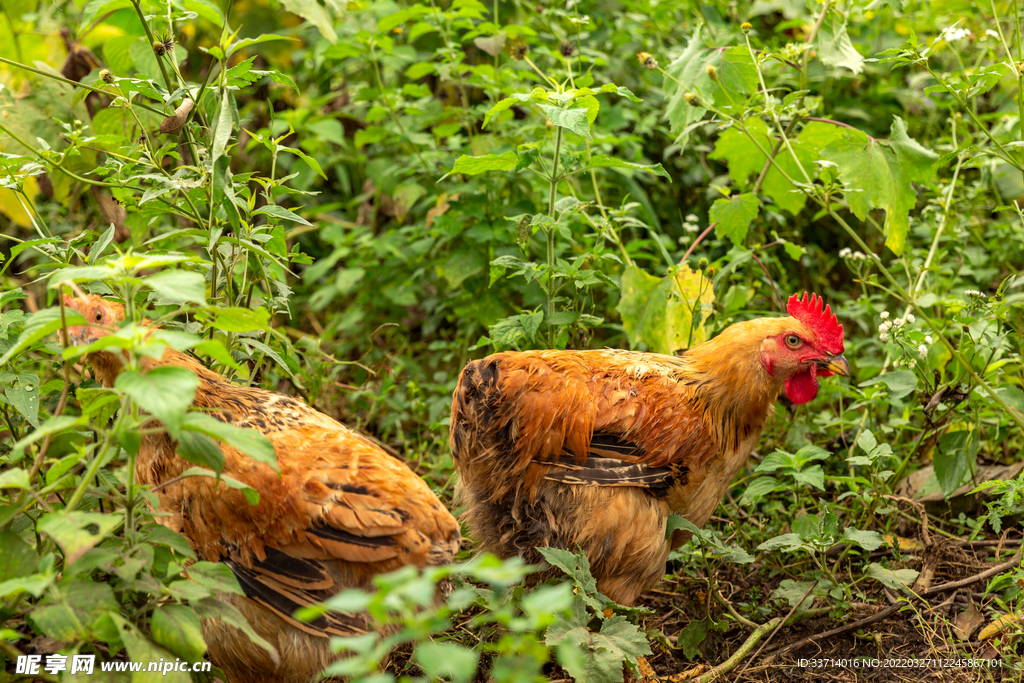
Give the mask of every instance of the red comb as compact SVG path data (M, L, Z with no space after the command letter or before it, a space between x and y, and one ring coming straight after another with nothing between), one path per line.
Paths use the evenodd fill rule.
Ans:
M820 346L833 355L843 354L844 350L844 331L836 316L831 311L830 306L824 305L823 299L814 294L809 295L805 292L802 300L796 293L790 297L787 307L788 313L802 322L814 331Z

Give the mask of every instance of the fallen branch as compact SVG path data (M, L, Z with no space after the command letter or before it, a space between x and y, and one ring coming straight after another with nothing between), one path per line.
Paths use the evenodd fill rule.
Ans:
M894 604L868 617L852 623L810 636L778 650L765 659L765 664L769 663L781 655L794 651L806 645L837 635L861 628L884 619L896 612L902 607L909 604L909 600L904 597ZM1024 549L1021 549L1009 560L970 577L933 587L925 591L918 597L922 599L979 582L1017 567L1021 562Z

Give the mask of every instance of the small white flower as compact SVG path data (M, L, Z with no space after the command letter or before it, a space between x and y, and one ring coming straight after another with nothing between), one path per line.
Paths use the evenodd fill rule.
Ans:
M838 256L841 258L849 258L852 254L852 250L849 248L844 248L839 251Z
M986 37L997 38L999 37L999 34L995 31L991 29L987 29L985 32Z
M925 343L930 345L931 344L933 343L933 338L929 335L925 337Z
M897 318L892 321L892 324L894 328L898 328L903 325L905 321L901 318Z
M889 318L890 314L888 311L882 311L880 314L880 318L884 320Z
M959 27L950 27L945 29L939 37L949 42L957 41L969 37L971 33L970 29Z
M879 327L880 332L886 332L893 327L893 321L884 321Z
M694 214L690 213L685 217L685 221L688 222L696 223L698 220L698 216Z
M916 321L916 320L915 316L911 313L906 314L906 322L913 323Z
M689 222L684 222L683 226L684 230L691 233L695 233L699 230L699 226L697 224Z
M879 335L879 339L884 342L888 341L889 340L889 336L886 331L882 331Z
M852 254L852 258L855 260L865 260L866 258L865 254L859 251L857 251Z
M923 345L919 345L918 350L919 355L923 358L927 356L928 351L928 347L927 346L922 344Z
M966 296L973 296L980 297L984 296L982 292L978 290L971 289L963 291Z

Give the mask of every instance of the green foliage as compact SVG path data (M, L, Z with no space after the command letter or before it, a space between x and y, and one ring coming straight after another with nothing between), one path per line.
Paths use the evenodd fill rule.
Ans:
M216 593L239 591L231 579L195 559L186 539L159 525L150 508L156 499L133 480L140 431L158 423L177 436L191 476L214 477L258 503L256 493L222 472L221 442L274 467L269 441L189 409L196 382L172 367L142 375L139 362L170 347L193 352L234 381L293 393L396 448L452 504L446 418L458 372L471 357L505 349L625 347L676 354L739 320L783 312L789 293L821 293L845 326L852 380L823 379L817 401L769 417L752 463L707 529L670 519L666 531L696 539L671 554L670 571L686 583L706 578L713 596L718 571L746 564L752 586L737 608L760 624L776 611L825 604L837 614L913 584L916 558L882 546L906 512L889 498L918 469L947 497L977 479L982 466L1011 464L1024 447L1022 237L1024 188L1016 10L1003 1L976 13L951 2L698 4L690 0L536 8L520 4L287 0L277 11L255 2L5 3L0 90L0 609L12 648L39 635L62 641L65 651L148 659L200 656L196 619L215 617L250 628ZM380 578L375 595L338 597L338 609L366 609L398 630L344 644L355 655L337 665L357 678L538 681L555 662L577 680L612 681L644 648L641 615L606 603L576 555L557 559L570 574L564 583L523 590L524 566L490 560ZM90 346L66 346L59 330L85 322L57 299L72 285L125 302L127 324ZM688 620L675 639L687 659L712 653L709 644L741 623L711 597L681 605ZM1000 531L1020 512L1018 481L984 484L996 501L977 518L939 522L954 537ZM129 367L113 388L99 387L76 369L87 352L126 352ZM401 670L377 671L388 650L411 643ZM1007 613L1019 596L1007 574L994 582ZM66 54L59 28L101 65ZM457 590L435 605L435 586L448 576ZM167 35L181 41L158 56L151 44Z

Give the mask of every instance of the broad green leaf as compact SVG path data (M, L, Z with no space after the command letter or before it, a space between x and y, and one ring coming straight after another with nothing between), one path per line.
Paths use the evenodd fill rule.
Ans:
M822 597L826 595L831 583L822 579L816 583L784 579L772 594L771 598L786 600L791 608L799 606L804 609L810 608L815 598Z
M322 36L332 43L336 43L338 37L334 27L335 23L344 20L347 0L324 0L323 4L315 0L283 0L281 4L288 11L300 16L319 30Z
M882 546L884 541L880 534L874 531L864 530L858 530L851 527L846 527L841 540L853 543L870 552Z
M222 472L225 460L223 452L216 441L204 434L183 430L177 434L177 454L189 462L208 468L218 475Z
M935 175L934 163L939 156L926 149L908 136L906 123L900 117L894 117L889 140L872 139L859 130L843 128L833 142L821 152L823 158L836 164L840 179L845 183L848 191L844 193L852 211L859 219L864 220L872 209L883 209L886 213L884 228L887 246L898 256L903 251L909 226L909 214L916 204L917 198L912 182L925 183Z
M253 211L252 215L267 215L308 226L313 226L308 221L297 214L283 207L273 204L268 204Z
M854 46L848 34L846 17L837 13L832 13L830 21L823 22L817 35L818 57L825 64L830 66L847 68L855 74L859 74L863 71L864 59Z
M908 568L893 570L888 569L876 563L872 563L867 567L866 575L880 582L889 588L902 591L908 594L912 593L910 588L916 580L920 573L918 570Z
M592 141L587 108L576 108L564 109L554 106L540 104L539 108L543 111L548 121L556 126L564 128L582 137L586 140Z
M676 267L664 278L652 276L633 264L626 266L621 283L621 295L618 310L632 347L636 348L640 342L645 343L649 351L670 354L706 341L706 333L703 324L709 314L714 295L710 281L700 272L683 265Z
M142 279L143 283L169 302L178 303L190 302L205 305L206 284L205 279L200 273L184 270L167 270Z
M58 433L67 429L86 425L89 419L84 416L75 417L75 416L62 415L47 420L38 428L14 444L12 451L12 458L15 462L24 452L27 447L49 435Z
M129 658L133 661L155 662L162 660L173 661L174 655L166 650L155 645L141 632L137 628L118 613L110 613L109 618L113 621L121 640L125 647ZM191 683L191 677L186 673L179 671L170 671L166 674L161 674L160 681L168 683ZM153 675L144 670L132 673L132 683L151 683Z
M9 468L0 473L0 490L5 489L10 489L31 490L31 485L27 471L20 468Z
M865 381L858 386L865 387L881 383L885 385L889 391L889 395L895 398L903 398L917 389L918 380L917 376L913 371L902 369L886 373Z
M979 448L979 439L974 430L961 423L941 435L933 455L933 461L935 476L943 492L947 497L968 480L976 468L976 461Z
M0 532L0 586L4 582L14 579L26 577L32 574L36 569L39 562L39 557L33 547L24 541L20 535L12 530L7 529Z
M168 604L156 607L152 613L150 620L150 627L153 640L166 648L174 655L186 661L201 661L206 653L207 647L202 635L199 618L191 607L183 605Z
M759 118L749 118L742 123L747 133L742 132L734 125L720 134L710 158L728 162L730 178L743 190L751 184L751 179L758 177L767 165L767 170L761 185L762 193L771 198L775 205L795 215L801 211L806 203L808 196L793 183L806 183L803 170L813 179L817 172L814 162L820 158L820 153L838 134L839 126L820 122L809 122L797 136L790 136L790 148L781 149L772 163L768 163L768 157L765 153L777 148L779 140L773 135L769 135L767 124ZM799 256L799 246L787 242L787 253ZM799 164L793 158L794 153Z
M451 642L438 642L426 641L418 644L413 655L413 659L431 679L450 680L454 683L467 683L472 680L476 672L479 655L477 651L468 648Z
M677 644L683 651L684 655L690 662L700 654L700 646L706 639L708 632L708 620L705 618L691 620L679 633L677 639Z
M221 562L200 561L189 566L186 571L189 579L198 584L215 591L222 593L228 593L238 595L245 595L236 576L230 567Z
M0 380L8 385L3 392L12 406L34 427L39 427L38 417L39 401L39 380L38 375L31 373L1 373Z
M606 167L623 168L648 171L658 176L671 180L671 177L661 164L646 165L625 161L621 159L601 154L595 154L590 159L587 165L589 167Z
M773 477L761 477L751 482L744 491L739 502L741 506L745 506L753 504L772 492L783 487L780 482Z
M685 132L690 125L703 119L707 109L700 105L694 106L686 101L687 94L698 96L706 102L724 110L740 113L750 95L756 92L758 85L757 70L745 46L735 46L724 49L706 47L699 28L693 35L685 50L666 69L667 74L663 86L668 99L666 113L672 133L678 135ZM714 67L717 78L712 78L708 71L709 66ZM681 142L685 145L685 135Z
M70 566L82 554L102 541L123 522L123 512L111 512L106 514L76 511L62 511L43 514L38 523L38 529L52 538L64 553L66 565Z
M288 152L297 156L321 177L325 180L327 180L327 176L316 159L306 154L298 148L295 148L282 146L278 148L278 152Z
M229 46L227 53L229 57L233 54L238 51L254 45L272 41L288 40L292 41L297 40L291 36L275 34L264 34L254 38L247 38L236 41Z
M206 311L196 316L204 320L208 319L212 316L212 326L219 331L237 333L267 330L269 326L269 313L262 307L253 310L239 307L219 307L210 311Z
M60 307L42 309L25 320L25 325L21 334L14 344L0 358L0 367L4 366L17 354L33 345L37 342L60 329L62 325ZM65 307L65 318L68 326L81 325L87 321L76 311Z
M223 442L255 460L269 465L276 471L280 471L277 465L273 443L265 436L256 430L242 428L216 419L204 413L191 412L186 415L182 424L182 429L204 434Z
M502 171L507 171L515 169L517 162L517 156L515 152L510 151L499 155L490 154L481 156L460 156L456 161L450 173L459 173L467 175L475 175L493 170Z
M127 370L119 374L115 382L115 388L125 392L137 405L165 425L172 436L176 438L188 407L192 404L199 381L195 374L184 368L172 366L155 367L145 373Z
M709 213L710 222L716 223L716 237L730 239L735 245L740 246L745 242L750 224L758 215L760 207L758 197L752 193L744 193L733 197L717 199L713 204Z

